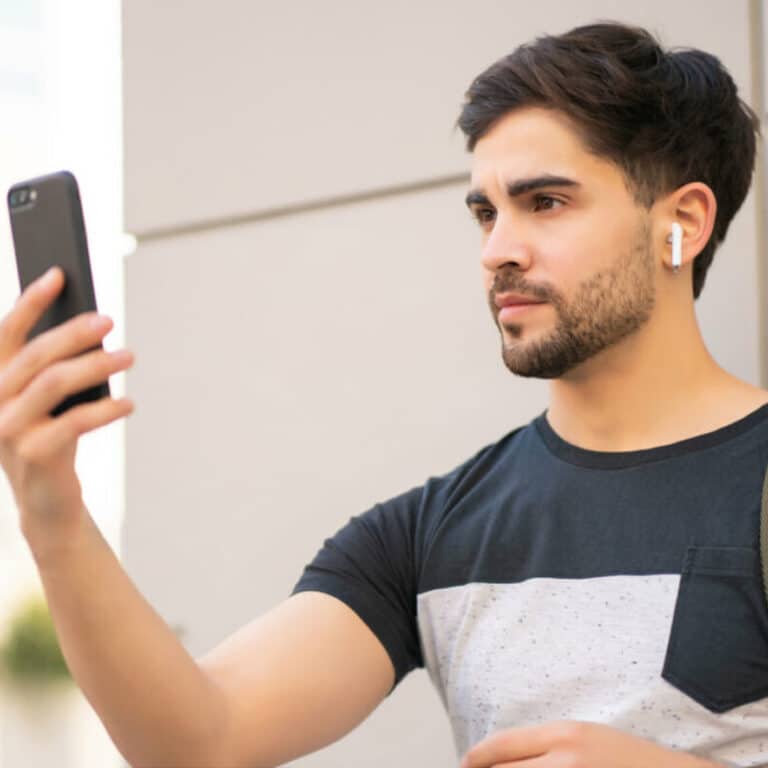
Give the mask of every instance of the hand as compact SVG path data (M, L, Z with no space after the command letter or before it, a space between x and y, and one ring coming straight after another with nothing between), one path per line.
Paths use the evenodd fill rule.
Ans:
M559 721L536 726L501 730L488 737L471 748L464 757L460 768L587 768L700 768L717 768L712 764L686 753L671 750L604 725L575 721Z
M96 313L84 313L27 341L28 334L65 284L62 269L56 269L29 285L0 324L0 462L10 482L20 514L21 528L35 555L35 545L65 541L67 534L75 529L87 514L82 501L81 489L74 467L78 436L130 414L134 407L128 399L116 400L109 397L76 406L53 418L49 414L65 397L102 382L112 374L130 367L132 360L130 353L123 357L100 349L82 353L99 344L111 327L111 320L103 317L101 327L93 326Z

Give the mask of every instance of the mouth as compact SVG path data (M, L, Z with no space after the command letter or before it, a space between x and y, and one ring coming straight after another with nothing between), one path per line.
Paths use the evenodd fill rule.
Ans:
M524 314L533 310L538 306L540 306L547 303L522 294L508 293L502 293L494 296L494 303L498 310L498 320L502 322L513 320Z
M500 309L510 306L528 305L546 303L544 301L535 299L531 297L520 294L510 293L502 293L494 296L494 304Z
M512 320L545 304L547 302L529 302L525 303L517 303L505 305L500 308L498 314L498 318L500 322Z

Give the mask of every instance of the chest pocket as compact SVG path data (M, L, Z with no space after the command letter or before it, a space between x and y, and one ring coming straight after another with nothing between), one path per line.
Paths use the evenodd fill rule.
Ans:
M768 696L768 616L760 569L760 555L756 549L738 547L689 547L685 559L662 674L664 679L711 711L721 713L736 707Z

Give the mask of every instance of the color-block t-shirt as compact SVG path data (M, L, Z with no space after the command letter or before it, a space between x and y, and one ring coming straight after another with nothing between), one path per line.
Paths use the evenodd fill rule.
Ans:
M355 516L323 545L292 591L316 590L336 596L359 614L388 651L396 672L395 686L414 668L425 667L449 715L458 755L496 730L567 719L602 723L667 746L736 766L756 766L768 762L768 613L760 576L759 523L762 484L768 463L768 408L768 404L728 426L673 444L630 452L591 451L567 443L551 429L545 413L486 447L454 470Z

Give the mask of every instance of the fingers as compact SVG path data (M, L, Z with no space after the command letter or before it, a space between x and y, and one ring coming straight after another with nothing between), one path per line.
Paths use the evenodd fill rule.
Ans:
M20 295L10 313L4 317L0 323L0 368L25 344L28 334L54 300L63 287L65 280L63 271L58 267L54 267L29 285Z
M134 403L127 398L118 400L106 397L92 403L82 404L74 407L54 419L49 419L27 432L17 446L17 455L25 461L34 464L43 464L63 451L82 435L129 415L134 409Z
M134 358L128 350L109 352L99 349L54 364L44 369L20 394L5 402L0 397L0 440L8 440L16 438L42 420L47 421L49 412L68 396L105 381L111 375L131 367ZM52 421L59 421L63 414Z
M558 721L531 726L498 730L472 747L465 755L459 768L488 768L508 762L532 760L545 755L563 743L581 737L581 724L575 721ZM529 765L526 761L521 765Z
M0 404L22 392L36 376L59 360L72 357L99 345L102 339L112 327L111 320L92 313L83 313L36 337L18 350L4 368L0 368Z

